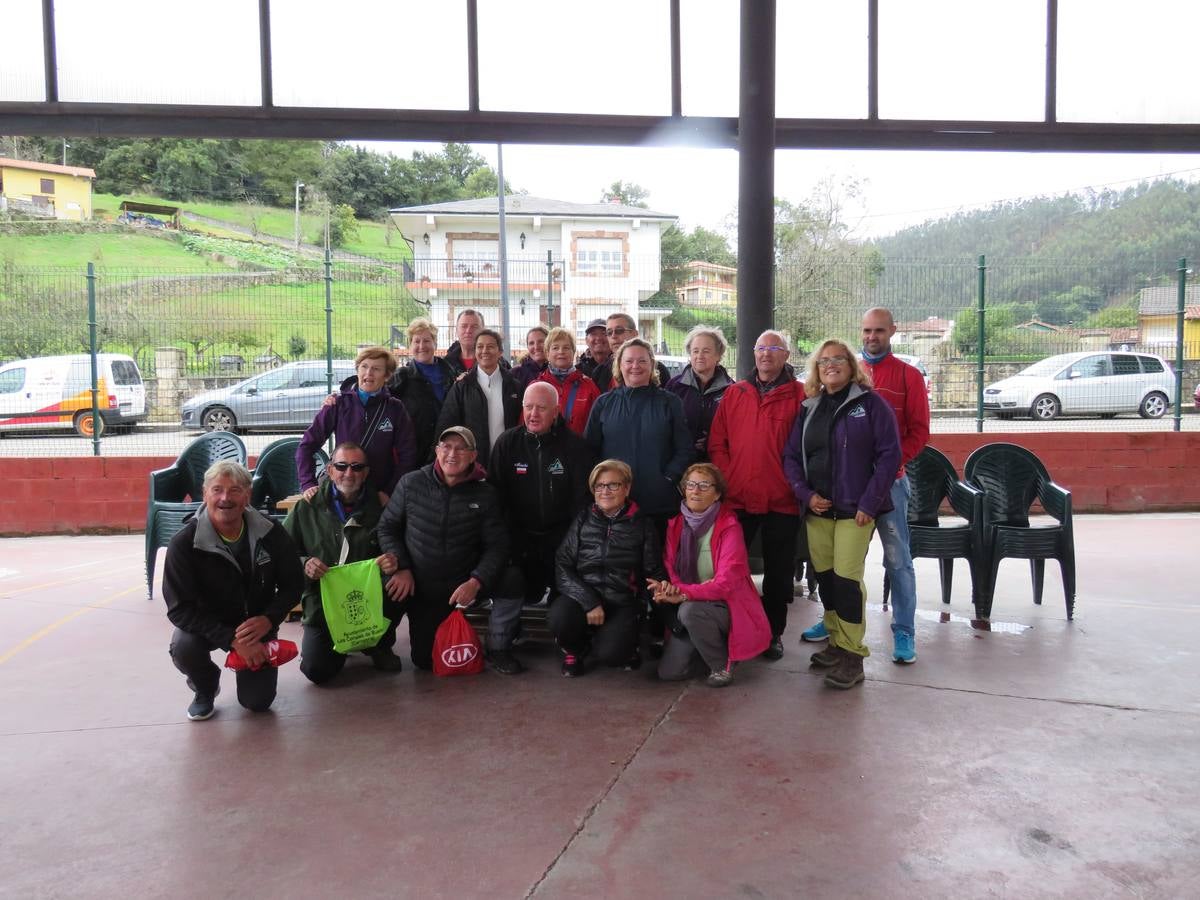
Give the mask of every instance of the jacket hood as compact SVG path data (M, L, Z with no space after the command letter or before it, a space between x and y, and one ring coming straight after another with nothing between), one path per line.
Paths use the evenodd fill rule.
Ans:
M640 511L635 501L630 500L626 505L624 512L619 518L622 519L631 519ZM607 520L609 517L601 511L593 501L590 507L590 511L594 514L599 516Z
M225 545L208 516L207 507L201 506L195 513L185 519L185 523L193 519L197 522L193 545L196 549L211 552L228 553ZM272 529L274 523L264 515L250 506L243 511L243 520L252 548Z
M710 382L703 392L707 393L728 387L733 381L729 376L727 370L722 366L718 364ZM685 367L681 374L672 379L672 382L686 385L699 391L700 389L699 382L690 364Z
M460 484L485 480L487 476L487 472L483 466L476 462L473 469L467 475ZM439 462L436 459L429 467L432 477L436 479L440 484L445 484L444 475Z

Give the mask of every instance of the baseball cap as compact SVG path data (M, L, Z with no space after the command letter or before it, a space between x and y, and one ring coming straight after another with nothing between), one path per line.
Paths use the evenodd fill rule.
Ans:
M585 334L590 333L593 329L598 328L602 330L606 330L606 320L602 319L594 319L590 321L585 330Z
M439 442L443 440L449 434L454 434L462 438L466 445L466 449L472 451L476 451L476 443L475 438L470 429L464 426L452 426L443 430L439 436Z

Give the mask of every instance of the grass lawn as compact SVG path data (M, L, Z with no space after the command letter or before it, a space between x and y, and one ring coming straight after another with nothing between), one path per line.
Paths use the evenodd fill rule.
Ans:
M0 252L0 259L11 260L18 267L60 267L85 269L88 261L96 263L97 267L137 269L186 269L192 271L226 271L229 267L187 251L174 238L160 237L138 232L126 234L107 234L5 235Z

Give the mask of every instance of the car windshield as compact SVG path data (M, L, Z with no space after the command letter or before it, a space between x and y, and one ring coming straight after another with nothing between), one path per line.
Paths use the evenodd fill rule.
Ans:
M1044 359L1017 373L1019 376L1040 377L1052 375L1068 364L1073 358L1071 354L1063 354Z

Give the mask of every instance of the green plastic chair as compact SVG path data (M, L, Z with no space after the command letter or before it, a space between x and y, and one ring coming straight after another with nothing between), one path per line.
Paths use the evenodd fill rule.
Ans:
M301 438L285 438L273 442L265 447L258 459L252 474L251 505L276 521L282 521L286 515L277 509L276 504L287 497L300 493L300 486L296 462L296 454L301 442ZM319 480L324 473L329 458L323 449L318 448L313 455L316 476Z
M153 581L158 548L167 546L172 538L183 526L184 520L201 506L204 473L215 461L228 460L245 465L247 461L247 450L241 439L230 432L211 432L198 437L189 444L172 466L150 472L149 495L145 539L145 563L148 597L153 598Z

